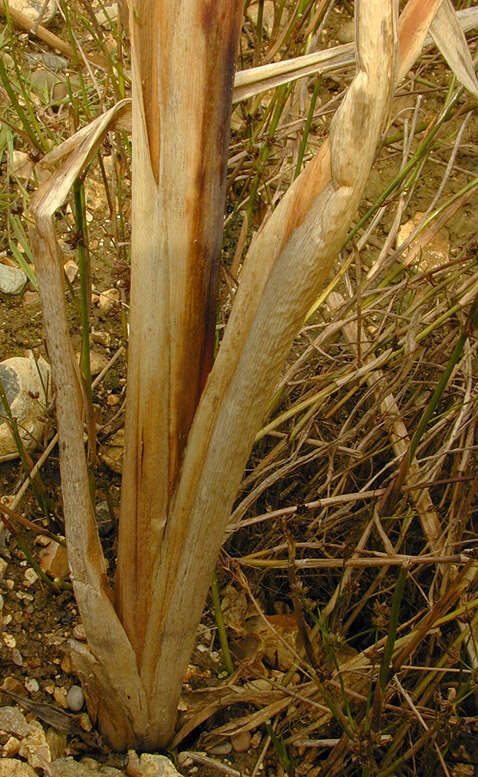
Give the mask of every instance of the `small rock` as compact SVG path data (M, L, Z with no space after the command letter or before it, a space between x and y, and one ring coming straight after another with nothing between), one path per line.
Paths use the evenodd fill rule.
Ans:
M83 692L81 687L77 685L73 685L69 690L66 696L66 700L68 708L74 712L78 712L82 709L84 702L84 697Z
M18 679L14 677L8 676L3 681L0 687L0 690L11 691L17 694L25 696L25 689Z
M4 579L3 578L6 572L8 565L8 563L4 558L0 557L0 579Z
M262 26L268 37L270 37L273 29L275 9L275 5L273 0L266 0L263 4L263 9ZM256 26L257 26L258 19L259 3L255 3L248 6L247 15L251 22Z
M214 746L208 749L208 752L212 755L229 755L232 751L232 745L230 741L224 741L224 742Z
M67 693L66 689L62 687L56 686L54 690L53 696L57 704L64 709L68 709L67 697Z
M109 332L101 330L99 331L92 330L91 335L91 341L108 348L111 344L111 335Z
M66 735L61 733L50 727L46 732L46 737L52 761L63 757L66 747Z
M26 690L30 693L34 693L38 692L39 689L39 685L38 681L34 678L27 678L25 681L25 686Z
M256 749L258 748L262 740L262 735L260 731L257 731L252 735L251 740L251 748Z
M126 771L128 775L134 775L134 777L181 777L170 760L164 756L160 755L144 753L139 758L134 750L128 750L128 763Z
M79 269L77 263L72 259L68 259L64 264L64 271L67 278L70 283L73 283L78 273Z
M64 673L67 674L71 673L72 669L71 663L71 659L67 652L65 653L61 661L61 668Z
M98 308L101 316L105 317L116 311L118 309L120 298L120 291L115 288L111 288L100 293L98 303Z
M355 24L354 20L348 20L342 24L337 33L337 39L339 43L344 44L350 43L354 40L355 36Z
M0 777L38 777L37 772L32 767L25 763L16 759L8 758L0 759Z
M123 773L115 768L102 765L92 758L83 758L79 763L70 756L57 759L49 765L49 773L50 777L124 777Z
M24 575L24 584L26 587L30 587L35 584L38 579L38 575L36 571L32 568L26 568Z
M96 351L90 351L90 367L91 375L94 376L98 375L105 367L108 363L108 360L103 354Z
M108 439L106 443L100 447L99 454L102 461L113 471L121 475L124 444L124 429L120 429Z
M79 720L79 722L81 727L84 731L89 732L93 729L93 725L89 716L86 712L84 712L80 715Z
M90 372L92 376L98 375L104 368L108 364L108 359L102 354L94 351L90 351ZM81 353L77 351L76 356L78 363L80 363L81 357Z
M6 52L2 54L2 57L4 65L7 69L13 69L15 65L15 64L14 60L12 56Z
M29 724L30 730L27 736L22 739L19 751L19 755L26 759L33 768L44 768L44 764L49 762L50 758L50 754L48 745L43 727L39 721L35 720L31 720Z
M26 54L26 58L29 63L34 66L42 65L52 71L61 71L66 69L68 65L68 61L64 57L51 53L32 53L30 54Z
M15 295L21 293L27 281L27 277L21 268L10 267L0 263L0 291L6 294L10 294Z
M46 423L45 407L49 398L45 394L49 395L50 381L50 367L43 358L38 359L21 357L13 357L0 362L0 375L7 397L11 412L18 423L18 429L23 442L27 450L32 451L41 439ZM18 450L8 422L0 423L0 456L18 457Z
M27 153L16 150L15 149L12 154L11 174L15 177L23 181L30 181L33 177L34 164Z
M413 260L418 266L419 270L427 272L441 266L449 261L450 242L449 233L446 227L442 227L432 236L423 241L422 235L419 234L409 247L402 252L401 258L404 264L408 266ZM420 223L425 215L423 212L417 211L413 218L408 221L401 226L398 232L396 243L397 247L406 240ZM414 250L419 246L419 251Z
M43 27L49 24L55 16L57 5L55 0L48 0L45 8L43 8L44 4L43 0L10 0L9 4L11 8L19 11L26 15L31 20L33 24L41 24Z
M30 727L25 717L19 708L15 706L5 706L0 708L0 729L19 738L25 737L30 732Z
M19 649L18 648L14 648L11 652L11 656L12 660L15 665L20 667L23 666L23 657Z
M16 646L16 640L15 638L12 634L5 632L2 635L2 637L3 641L6 647L10 649L14 649Z
M23 299L23 303L24 307L32 307L40 304L40 300L39 293L35 291L31 291L27 290L24 294Z
M31 75L31 88L38 96L46 102L55 105L59 104L68 97L68 90L67 85L64 79L51 71L44 69L40 69L34 71Z
M18 599L22 601L31 602L33 599L33 595L29 593L22 591L17 591L16 590L15 595Z
M86 633L83 624L79 624L75 625L72 632L74 638L80 641L86 641Z
M112 530L114 526L109 507L107 501L100 501L95 508L95 513L98 530L100 536L103 537L107 536Z
M103 10L96 12L95 15L97 21L100 26L109 26L117 20L119 13L118 4L114 3L113 5L105 5Z
M242 731L231 737L231 745L235 752L244 752L248 750L250 746L251 742L251 735L249 731Z
M112 393L108 395L107 399L107 403L109 407L113 407L119 405L121 401L121 397L117 394Z
M6 756L11 756L15 755L19 752L20 744L20 740L15 737L10 736L3 746L3 751Z
M46 535L38 534L40 535L36 535L34 542L35 545L38 545L42 547L47 547L52 541L50 537Z

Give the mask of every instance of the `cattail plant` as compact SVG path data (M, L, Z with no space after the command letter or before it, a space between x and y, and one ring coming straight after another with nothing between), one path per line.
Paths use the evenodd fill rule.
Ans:
M228 518L256 434L270 402L291 344L326 281L355 215L386 122L395 85L416 60L429 29L469 89L477 87L470 58L460 56L464 39L450 2L410 0L401 19L399 56L398 0L356 0L356 74L332 122L329 139L298 176L251 242L224 335L215 356L215 330L218 301L218 266L222 237L228 136L242 8L241 0L181 0L173 7L165 0L130 0L130 28L133 69L132 119L129 101L124 100L46 156L43 165L62 164L34 197L32 241L55 386L66 535L73 586L88 644L70 643L73 666L83 685L90 714L115 748L166 746L174 732L180 690ZM125 446L117 567L114 587L108 576L94 518L84 446L85 398L68 331L53 215L91 159L108 130L127 127L131 120L133 137L133 170L130 328Z

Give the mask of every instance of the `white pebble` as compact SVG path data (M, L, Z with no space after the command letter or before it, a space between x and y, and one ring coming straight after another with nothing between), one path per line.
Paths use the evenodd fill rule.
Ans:
M28 587L34 584L38 579L38 575L34 569L30 567L25 570L24 577L24 585Z
M82 709L84 702L84 697L82 689L80 686L72 685L67 694L67 702L69 709L74 712L78 712Z
M39 689L39 685L38 681L34 678L27 678L25 681L25 686L26 690L30 693L36 693Z

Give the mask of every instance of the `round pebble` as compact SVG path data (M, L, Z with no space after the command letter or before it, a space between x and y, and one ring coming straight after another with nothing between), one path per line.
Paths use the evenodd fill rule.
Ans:
M245 752L249 748L251 741L251 733L247 731L243 731L238 733L231 737L231 742L233 750L237 752Z
M66 699L69 709L74 712L78 712L82 709L84 702L84 697L83 692L81 687L76 685L72 685L68 692Z
M39 688L39 684L36 678L27 678L25 681L25 686L26 690L30 693L34 693L38 692Z

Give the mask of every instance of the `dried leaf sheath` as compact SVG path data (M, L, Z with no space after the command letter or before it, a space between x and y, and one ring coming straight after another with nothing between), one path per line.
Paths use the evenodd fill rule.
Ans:
M318 291L323 287L361 196L389 108L397 68L396 21L398 2L369 1L358 6L358 60L360 68L333 123L330 141L296 181L252 243L241 277L241 283L219 352L199 404L190 433L172 514L167 523L153 581L154 606L150 617L141 673L146 686L154 688L158 707L151 710L156 719L168 714L165 704L172 696L188 659L217 554L232 504L252 444L292 341ZM157 634L163 634L159 650Z
M183 0L172 7L169 1L134 3L131 9L133 72L133 185L131 307L125 455L117 575L117 600L119 612L141 663L146 624L152 606L150 583L153 563L160 544L190 425L212 360L215 333L218 263L222 239L226 165L234 70L242 10L242 0L201 1Z
M138 673L135 655L113 606L113 595L106 576L106 566L94 519L89 487L83 437L84 419L83 397L78 367L70 341L65 303L61 254L55 237L54 214L57 208L62 206L75 179L83 170L109 127L127 108L126 100L109 111L80 133L66 163L36 194L31 203L37 229L30 232L40 290L49 356L55 385L64 512L69 563L76 598L88 640L88 648L72 642L73 664L89 690L89 707L93 717L100 716L110 741L120 747L127 741L135 741L136 735L132 720L138 731L147 732L149 719L147 702ZM47 163L56 157L57 152L43 160ZM126 716L122 712L126 707L131 713Z

